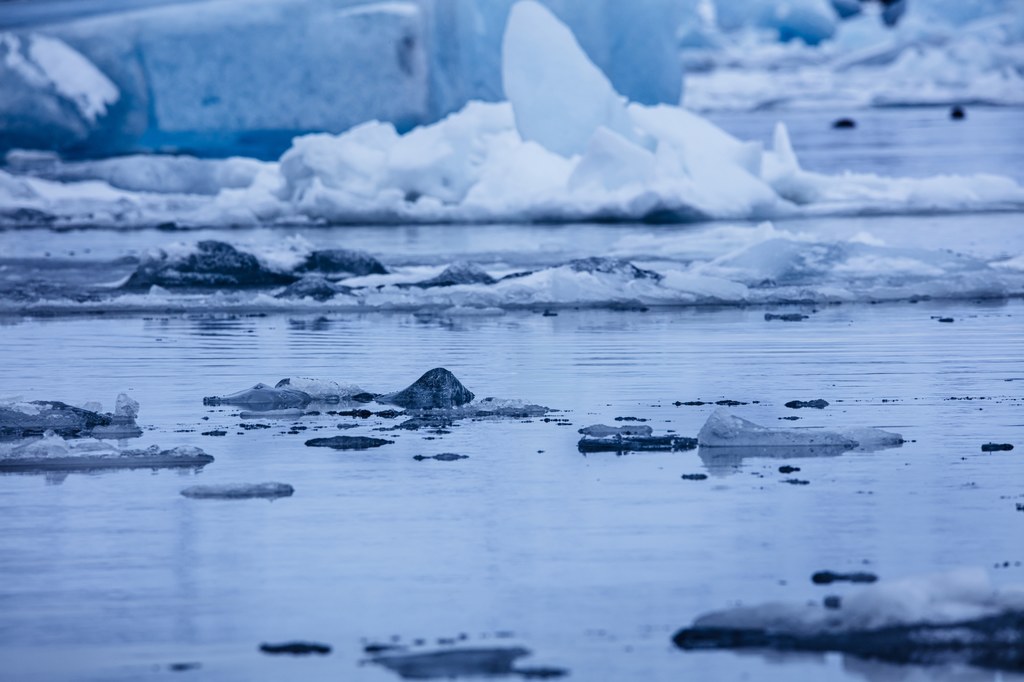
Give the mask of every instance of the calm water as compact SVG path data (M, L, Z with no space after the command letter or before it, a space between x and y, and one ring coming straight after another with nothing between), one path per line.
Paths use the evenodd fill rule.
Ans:
M778 679L935 679L942 670L907 671L840 658L685 653L672 649L669 636L701 613L737 603L818 599L827 594L808 579L816 569L867 569L889 579L972 565L1012 564L990 572L999 583L1024 582L1024 515L1015 511L1024 465L1018 453L981 454L979 444L992 440L1022 443L1024 302L829 307L802 323L765 322L761 310L522 313L473 318L421 316L82 318L7 321L0 331L4 393L110 405L118 391L127 390L142 403L143 444L200 445L217 459L200 473L150 472L0 476L0 678L14 680L135 680L167 677L219 680L390 680L397 676L362 661L361 638L473 636L509 631L536 654L528 662L565 667L579 680ZM438 364L453 370L477 395L524 399L563 410L573 427L538 421L464 421L436 441L418 432L389 433L395 444L355 454L304 447L309 434L335 435L338 417L305 417L303 434L284 434L290 424L243 432L235 409L203 407L201 398L292 375L330 378L378 391L398 389ZM673 401L721 399L760 401L736 412L761 424L834 427L879 426L914 440L899 449L813 459L714 460L697 452L583 456L576 451L577 428L623 416L645 417L653 428L695 436L711 408L672 406ZM178 495L187 484L273 481L295 485L295 497L275 501L202 502ZM256 651L260 641L320 640L336 647L331 657L271 659ZM786 423L786 400L822 397L833 405ZM776 468L797 465L809 486L786 486ZM368 435L395 422L371 419L345 434ZM457 462L414 461L414 454L468 454ZM200 670L170 674L168 663L201 662ZM707 481L685 481L681 473L709 473ZM939 314L956 317L954 325L934 322ZM227 437L199 435L223 426ZM982 671L965 679L999 679Z

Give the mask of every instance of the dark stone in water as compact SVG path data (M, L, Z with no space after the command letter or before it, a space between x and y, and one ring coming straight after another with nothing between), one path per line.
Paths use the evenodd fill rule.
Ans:
M706 474L699 473L695 474L683 474L680 479L687 480L691 480L696 481L705 480L709 477Z
M814 399L816 400L805 401L795 400L785 403L785 407L793 409L810 408L819 409L823 409L829 405L829 403L822 399Z
M341 249L313 251L307 258L304 263L296 270L300 272L306 272L313 271L328 274L348 274L354 276L363 276L375 274L388 274L387 270L380 261L369 254L361 251Z
M373 402L379 395L366 392L350 395L348 398L354 402L365 403Z
M1014 445L1007 443L996 443L990 442L981 446L981 450L985 452L1006 451L1010 451L1014 449Z
M721 406L739 406L746 405L749 403L739 401L726 399L727 400L720 400L715 402L716 405Z
M184 672L192 670L197 670L201 668L201 663L197 662L181 662L179 663L173 663L168 665L168 670L174 672Z
M599 452L661 451L676 451L691 450L697 447L697 439L693 438L676 436L659 436L627 435L618 434L600 437L584 436L577 444L580 453Z
M831 571L820 571L813 574L811 579L814 584L824 585L836 582L867 583L875 583L879 578L874 574L867 572L861 572L839 573Z
M413 286L422 288L441 287L469 284L479 284L488 285L493 284L497 281L476 264L462 262L457 262L448 266L443 272L432 278L414 284Z
M966 118L966 114L964 109L960 105L956 105L951 108L950 113L950 118L953 120L962 120Z
M468 456L454 453L443 453L431 456L417 455L413 457L414 460L419 461L430 459L440 461L455 461L468 458Z
M851 129L856 128L856 123L854 119L848 118L841 118L834 121L832 125L833 129Z
M156 285L167 288L195 287L200 288L213 288L230 287L239 288L270 287L290 284L299 278L295 275L272 270L262 265L254 255L238 250L230 245L219 241L207 240L198 243L196 252L181 258L171 259L164 255L143 261L122 287L128 289L144 289Z
M321 276L307 276L296 282L287 286L284 290L274 296L279 299L296 299L309 298L321 302L329 300L339 294L347 294L351 292L351 288L331 282Z
M951 317L940 317L936 320L941 323L954 323L955 319Z
M680 630L673 637L674 645L687 650L739 649L770 649L776 651L818 653L834 652L901 665L968 665L1001 671L1024 672L1024 611L1012 611L1001 614L946 624L920 623L861 630L805 632L755 628L705 627L697 626Z
M394 443L395 441L370 437L335 436L328 438L318 438L307 440L304 445L312 447L327 447L339 450L360 450L378 447L385 445Z
M442 368L436 368L427 372L411 385L404 390L376 398L379 402L392 404L409 409L450 409L471 402L475 396L449 370Z
M277 644L262 643L259 648L262 653L274 655L286 654L293 655L309 655L311 654L324 655L331 653L332 649L329 645L318 643L297 641Z
M783 474L789 474L801 471L801 468L788 465L784 465L779 467L778 471Z
M782 482L793 485L798 485L802 486L810 484L810 481L806 480L792 478L789 479L784 479Z
M765 313L764 317L765 321L770 321L775 320L791 322L797 322L809 319L808 315L801 314L797 313L779 314Z
M842 602L840 597L836 595L827 595L823 600L823 606L827 609L833 610L837 610L841 608Z

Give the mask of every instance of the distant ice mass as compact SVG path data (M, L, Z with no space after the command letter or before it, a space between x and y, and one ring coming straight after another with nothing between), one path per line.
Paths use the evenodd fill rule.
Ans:
M1024 671L1024 649L1020 646L1024 631L1024 586L995 587L983 569L967 569L929 576L880 583L842 597L833 603L769 603L752 606L740 606L699 616L692 625L675 633L674 642L686 650L754 648L793 652L838 652L891 663L927 665L966 665L1016 672Z
M472 102L442 120L401 134L392 122L368 121L340 134L321 133L297 137L276 164L242 159L203 162L179 157L139 157L70 163L50 158L15 153L6 170L0 170L0 222L6 225L227 226L263 224L630 221L679 222L712 219L1011 210L1024 209L1024 187L1009 178L987 175L893 178L867 174L826 175L802 170L784 127L778 127L771 149L736 139L694 113L678 107L625 101L556 15L534 0L514 5L502 46L504 84L510 101L501 103ZM318 282L299 287L315 299L332 293Z

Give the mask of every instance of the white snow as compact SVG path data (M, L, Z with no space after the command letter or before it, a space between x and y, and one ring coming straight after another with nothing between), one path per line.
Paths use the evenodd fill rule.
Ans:
M946 624L981 618L1024 609L1024 586L996 588L984 569L974 568L921 577L882 582L844 596L841 609L826 609L819 603L771 603L755 606L742 606L703 615L694 622L695 627L713 627L766 629L779 634L789 633L801 636L825 633L838 633L917 624Z
M721 407L713 412L699 432L698 439L700 446L705 448L724 447L779 448L827 447L871 449L898 445L903 442L900 435L876 429L865 428L835 432L804 428L772 428L764 427L732 414L728 409Z

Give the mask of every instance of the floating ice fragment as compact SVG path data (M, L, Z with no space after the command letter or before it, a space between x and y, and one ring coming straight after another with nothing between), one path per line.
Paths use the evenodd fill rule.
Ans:
M201 499L251 499L255 498L268 499L274 499L291 496L294 492L292 485L274 482L256 484L230 484L200 485L188 487L181 491L181 495L192 498Z
M728 447L771 448L797 448L808 447L848 449L858 448L871 449L903 444L901 435L870 428L849 430L836 432L794 428L772 428L764 427L734 415L725 408L718 408L710 416L699 433L698 440L702 448Z
M212 396L203 398L203 404L208 406L227 405L236 405L255 410L278 410L291 408L304 407L312 401L311 396L303 391L287 387L271 387L261 382L250 388L223 397Z
M195 468L204 466L213 461L213 457L194 447L178 447L163 451L156 444L146 449L122 449L97 439L66 440L52 431L47 431L42 437L10 445L0 446L0 471L11 472L56 471L79 471L126 468Z

